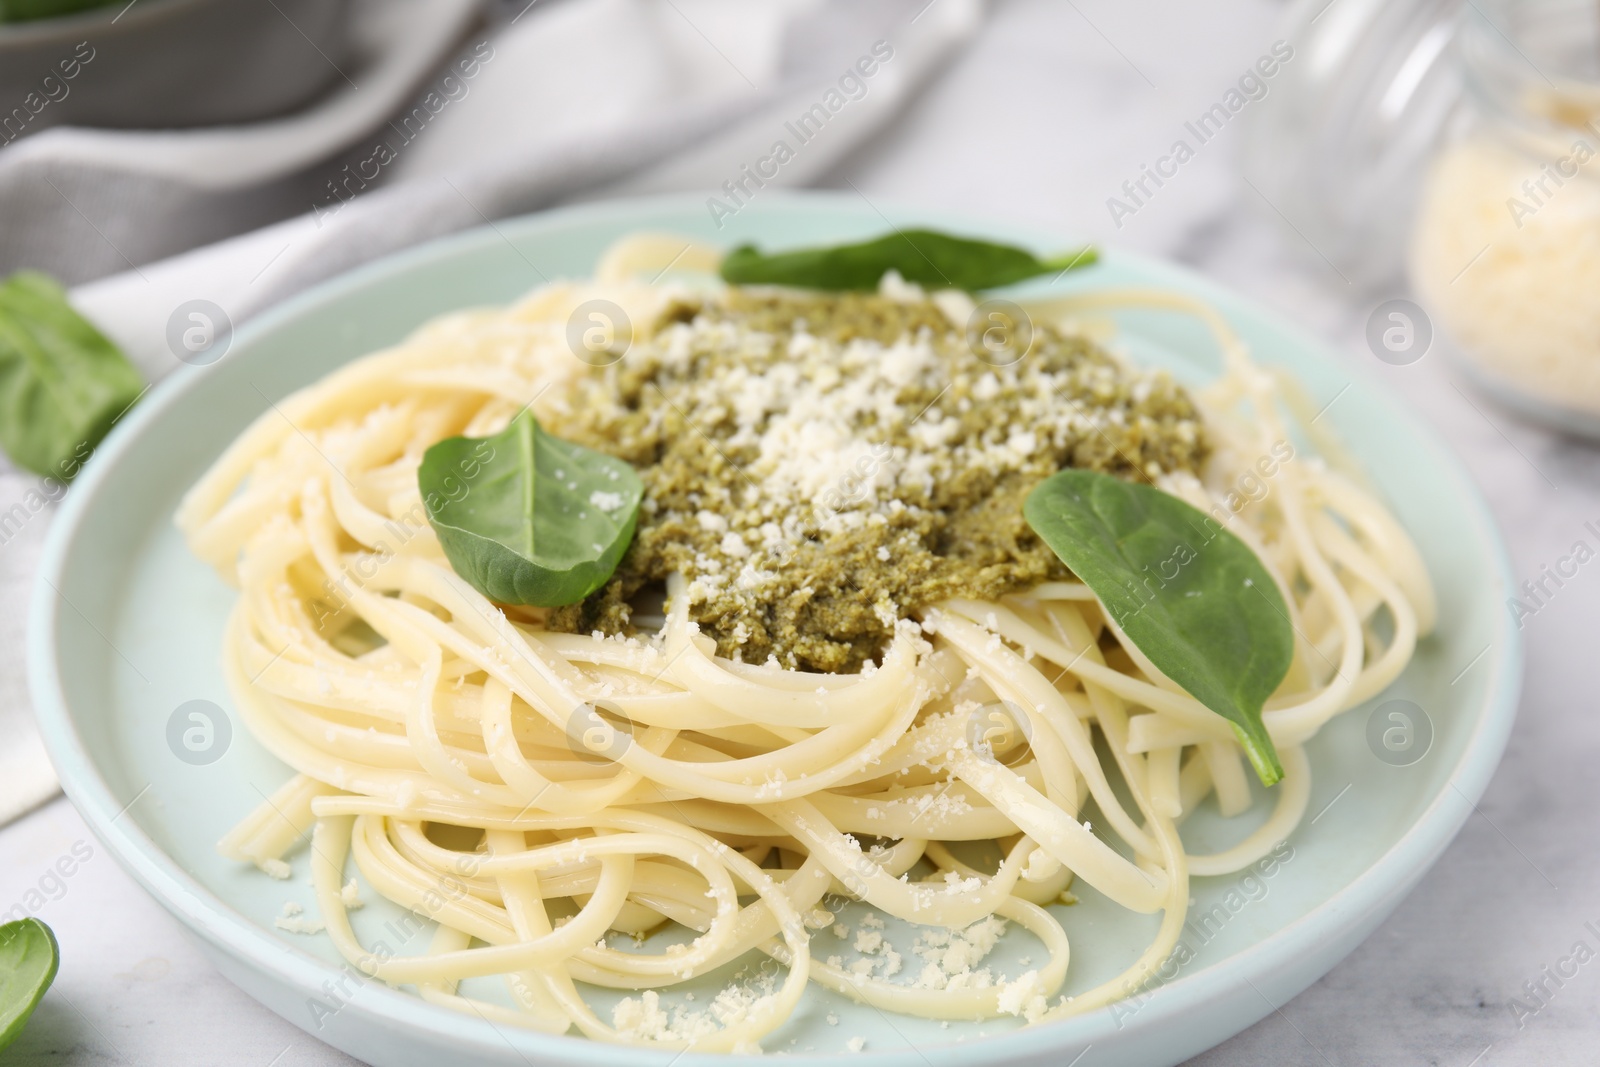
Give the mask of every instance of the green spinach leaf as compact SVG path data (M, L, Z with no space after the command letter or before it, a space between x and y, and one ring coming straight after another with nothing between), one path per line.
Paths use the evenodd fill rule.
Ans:
M120 350L71 307L62 288L50 277L36 272L17 272L0 284L0 444L16 464L36 473L69 482L114 423L143 392L140 376Z
M26 21L58 17L94 8L109 6L119 0L0 0L0 23Z
M764 253L751 244L738 247L726 254L719 270L724 280L736 284L773 284L832 291L877 289L884 274L892 268L908 281L933 289L953 288L969 291L997 288L1040 275L1090 265L1098 256L1091 246L1042 261L1024 249L992 242L959 237L924 229L898 231L861 243Z
M55 978L59 964L59 948L50 928L36 919L26 918L0 926L0 1049L4 1049L19 1035L40 1000Z
M486 596L499 602L552 607L575 603L596 590L610 578L633 537L643 485L632 467L620 460L546 434L531 413L523 411L500 434L480 439L456 437L439 442L426 451L418 473L419 486L430 520L455 571Z
M1287 674L1294 652L1294 636L1281 591L1248 545L1188 503L1149 485L1132 483L1092 470L1065 470L1052 475L1031 492L1023 507L1028 524L1094 593L1120 628L1158 669L1207 707L1230 721L1261 781L1270 786L1282 778L1283 770L1262 721L1263 704Z

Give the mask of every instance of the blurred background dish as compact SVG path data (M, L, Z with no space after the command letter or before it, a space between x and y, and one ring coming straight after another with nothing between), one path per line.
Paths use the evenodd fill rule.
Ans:
M339 66L350 58L349 0L125 0L57 15L14 21L16 11L52 10L49 0L35 0L29 5L0 5L0 100L6 105L0 138L7 142L59 124L151 129L244 123L277 116L309 103L340 77Z
M480 0L136 0L59 19L0 25L0 35L17 53L0 62L0 76L20 79L9 102L0 100L0 208L8 228L0 247L0 270L41 269L71 284L121 271L306 210L324 196L340 168L330 162L412 105L484 12Z

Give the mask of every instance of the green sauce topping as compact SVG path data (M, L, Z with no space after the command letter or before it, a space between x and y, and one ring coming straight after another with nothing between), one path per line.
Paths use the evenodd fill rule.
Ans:
M545 418L548 433L632 463L645 486L634 542L609 581L585 601L552 610L550 627L575 632L627 633L636 596L678 571L689 581L689 613L725 656L810 670L854 671L878 654L905 614L950 597L989 599L1068 575L1065 566L1027 524L1022 503L1034 486L1064 467L1096 470L1140 480L1177 470L1198 471L1209 448L1190 398L1163 373L1130 370L1089 341L1036 323L1026 352L983 347L930 300L897 300L870 293L812 294L736 289L701 306L683 306L637 340L624 359L585 378L565 409Z

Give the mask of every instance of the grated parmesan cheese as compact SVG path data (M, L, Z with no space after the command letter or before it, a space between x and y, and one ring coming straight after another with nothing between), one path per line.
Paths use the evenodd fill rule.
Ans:
M286 880L292 876L292 869L288 863L275 857L262 860L257 860L257 867L273 879Z
M1206 452L1194 407L1170 378L1125 367L1091 342L1038 322L1026 355L999 367L974 349L950 302L931 302L918 288L889 280L882 294L790 294L737 290L714 297L634 344L624 359L580 379L571 402L551 417L550 432L634 463L647 486L634 543L611 582L587 602L553 610L547 625L571 632L627 632L633 594L675 571L687 579L690 612L728 657L826 671L855 671L880 652L902 617L951 596L989 599L1061 574L1061 563L1029 532L1020 507L1027 490L1065 465L1141 473L1196 469Z

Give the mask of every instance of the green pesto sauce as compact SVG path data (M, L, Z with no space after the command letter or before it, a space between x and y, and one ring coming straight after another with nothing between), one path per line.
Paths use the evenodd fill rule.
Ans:
M1130 370L1086 339L1036 324L1030 349L1005 367L985 362L936 304L857 293L831 295L735 289L717 300L678 306L617 363L585 378L565 408L545 420L551 433L625 459L638 469L646 488L635 541L610 582L586 601L552 611L549 627L574 632L628 633L633 598L677 571L689 581L690 616L726 656L808 670L852 672L880 653L899 619L949 597L990 599L1068 574L1023 519L1022 500L1039 481L1065 466L1091 468L1137 479L1200 468L1209 448L1191 399L1164 374Z

